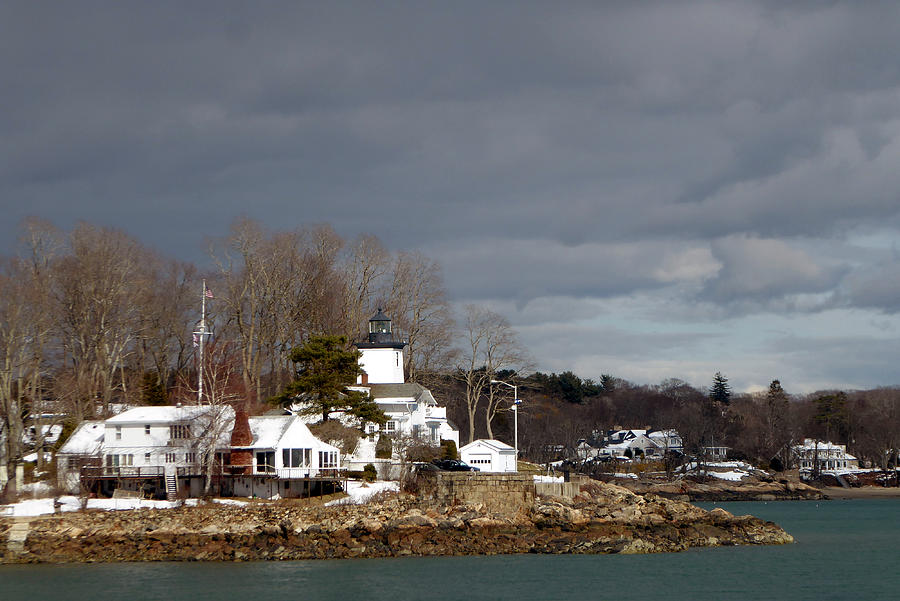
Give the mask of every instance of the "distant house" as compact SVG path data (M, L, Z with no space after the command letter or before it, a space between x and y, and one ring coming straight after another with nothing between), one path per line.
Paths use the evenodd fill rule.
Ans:
M832 443L806 438L801 445L792 446L792 451L801 471L818 469L819 472L858 469L858 459L846 452L846 445Z
M668 453L683 454L684 450L683 445L683 441L677 430L671 429L665 430L647 430L646 435L650 440L652 440L663 453Z
M663 453L654 440L647 436L647 430L641 429L610 431L598 451L597 456L601 458L609 458L616 459L641 457L648 458L661 457Z
M701 452L707 460L716 461L726 461L730 447L724 446L701 446Z
M117 488L172 498L179 496L200 496L210 478L220 494L267 497L307 495L322 484L317 481L336 479L340 461L338 449L315 438L300 418L294 415L248 417L243 411L235 412L229 405L137 407L103 421L83 422L58 452L59 485L72 493L86 488L108 495Z
M478 439L466 445L459 449L460 458L466 463L484 472L517 472L516 453L515 448L498 440Z

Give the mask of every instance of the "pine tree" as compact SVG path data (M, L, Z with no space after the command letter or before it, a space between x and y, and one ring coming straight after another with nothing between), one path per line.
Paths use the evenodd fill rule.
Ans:
M361 373L358 363L359 351L346 349L348 339L344 336L319 336L310 338L307 343L291 350L289 359L297 365L296 379L287 385L282 393L273 398L272 402L286 406L296 402L305 405L301 412L307 415L321 415L323 422L327 422L331 413L340 412L360 418L361 424L369 423L384 424L388 419L374 401L365 393L347 389L356 383L357 376Z
M713 381L713 383L709 391L709 395L710 399L717 403L725 405L729 405L732 392L727 378L720 372L716 372Z

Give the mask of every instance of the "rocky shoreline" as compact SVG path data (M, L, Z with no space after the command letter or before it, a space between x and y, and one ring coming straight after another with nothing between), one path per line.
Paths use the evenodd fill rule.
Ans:
M779 481L730 481L711 479L704 482L686 478L673 482L660 482L633 480L617 480L616 483L638 494L653 494L672 499L693 502L759 501L792 500L820 500L828 498L821 490L803 483L785 480Z
M615 485L592 481L572 499L561 497L538 497L530 508L513 514L488 511L483 504L433 505L410 495L400 495L370 504L323 507L294 506L286 503L255 503L242 506L211 504L162 510L106 511L83 511L35 518L29 521L27 535L17 551L4 544L1 563L159 561L234 561L530 553L647 553L681 551L688 548L748 544L787 544L794 540L777 525L751 516L734 516L720 508L708 512L687 503L651 494L639 495ZM13 519L0 519L0 540L12 540Z

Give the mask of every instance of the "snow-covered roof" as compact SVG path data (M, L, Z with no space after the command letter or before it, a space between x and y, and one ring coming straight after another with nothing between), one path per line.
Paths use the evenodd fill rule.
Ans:
M249 418L249 425L253 439L251 445L257 448L275 448L285 432L293 420L293 416L257 416Z
M147 406L130 409L106 420L106 424L127 424L138 423L142 424L183 422L192 420L199 416L222 410L222 416L233 417L233 410L230 406L189 405L185 406Z
M81 423L73 432L69 438L57 452L61 454L84 454L86 455L98 453L104 434L104 422L101 420L89 420Z
M491 450L499 452L510 452L515 453L515 448L499 440L489 439L478 439L464 446L459 449L460 452L467 452L478 447L486 447Z
M337 448L327 444L315 437L300 417L295 415L264 415L262 416L249 417L250 430L253 437L251 445L254 448L272 449L283 446L306 448L326 448L331 451ZM290 440L282 440L290 429Z

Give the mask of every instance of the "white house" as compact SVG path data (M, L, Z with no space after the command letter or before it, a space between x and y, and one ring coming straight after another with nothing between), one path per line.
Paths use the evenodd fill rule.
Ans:
M846 445L825 442L807 438L799 445L795 445L792 449L801 470L812 470L818 467L818 471L836 471L858 469L858 459L846 452Z
M368 393L388 418L386 425L366 424L366 433L371 436L362 438L349 461L353 468L360 468L363 464L375 461L375 450L378 438L384 434L394 437L416 438L429 444L439 445L442 440L452 440L458 447L459 439L458 429L447 418L446 408L439 406L430 391L418 383L405 383L403 349L407 343L393 339L391 321L380 309L369 322L369 339L356 345L362 355L359 364L364 372L351 389Z
M466 445L459 449L460 457L464 462L484 472L517 472L516 453L515 448L498 440L486 439L478 439Z
M633 429L631 430L619 430L609 433L604 444L597 452L597 457L606 457L615 459L632 458L642 456L646 458L662 458L663 452L654 440L647 436L647 430L641 429Z
M666 453L684 453L683 441L677 430L670 429L664 430L647 430L646 435L650 440L654 442L661 452Z
M237 446L232 442L231 449L232 457L240 450L250 451L253 463L240 473L233 473L230 479L231 491L235 496L270 498L307 496L313 492L313 482L309 479L326 477L330 474L335 476L340 466L340 453L337 448L316 438L301 418L295 415L268 415L247 418L251 437L249 444Z
M84 422L58 452L59 485L71 492L78 492L83 485L107 495L116 489L139 491L158 496L197 496L202 494L209 478L219 493L263 497L308 495L316 488L322 488L322 480L336 480L340 459L338 449L315 438L300 418L293 415L263 416L249 418L240 410L237 416L231 406L159 406L134 408L104 421ZM246 439L235 445L233 441L236 425L241 423ZM236 465L233 458L247 458Z

